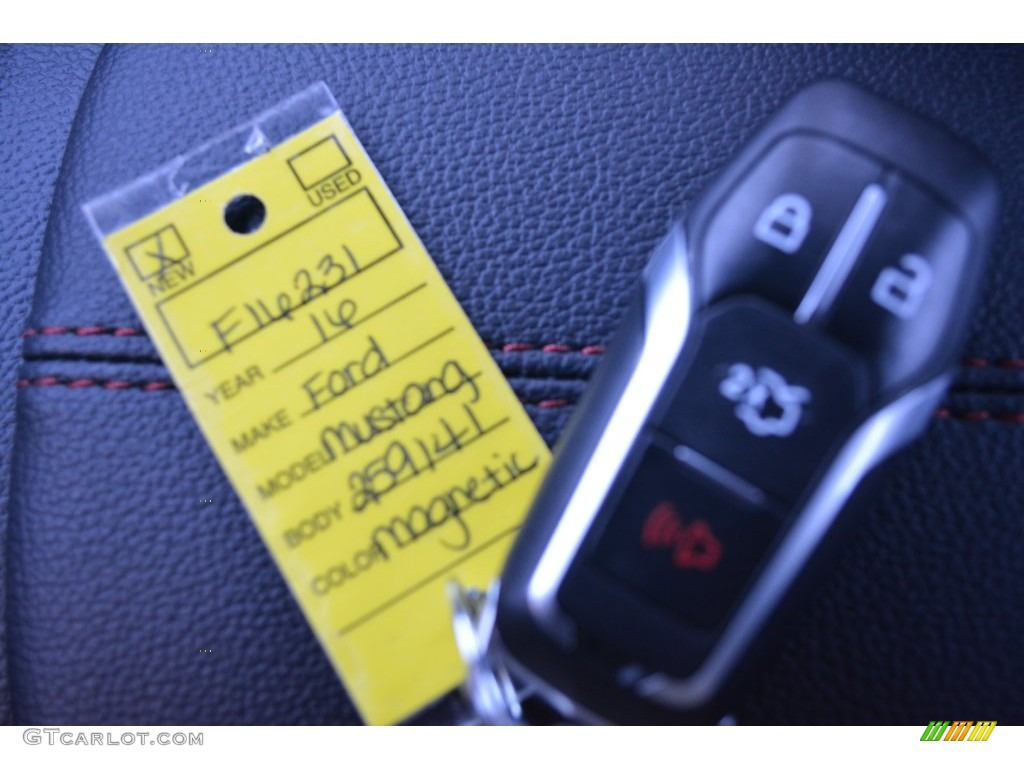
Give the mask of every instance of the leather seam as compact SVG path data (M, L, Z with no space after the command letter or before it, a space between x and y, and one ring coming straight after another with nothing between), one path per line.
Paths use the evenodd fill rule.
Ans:
M606 345L596 343L575 345L560 343L501 342L485 341L485 345L489 350L505 353L515 353L536 352L548 354L581 354L587 356L600 356L606 352ZM144 329L126 326L57 326L28 327L22 335L25 339L37 336L64 336L68 335L78 337L105 336L124 337L148 337ZM999 356L994 357L966 356L960 360L960 365L965 368L976 369L993 368L1007 370L1024 370L1024 357Z
M119 337L148 336L144 329L124 326L44 326L36 328L27 328L22 335L25 339L37 336L56 336L69 335L77 337L85 337L105 335ZM551 354L565 354L576 353L589 356L598 356L603 354L607 348L602 344L573 345L560 343L548 343L536 344L524 342L484 342L489 350L509 353L534 351Z
M129 380L86 378L66 378L50 376L31 379L19 379L17 383L18 388L40 387L64 387L70 389L83 389L98 388L111 391L138 390L144 392L177 391L176 386L169 380ZM942 420L957 420L969 422L996 422L1020 425L1024 425L1024 411L1005 411L956 409L943 407L934 411L934 418ZM523 404L546 410L570 407L574 407L577 403L573 400L562 398L548 398L533 400L520 396L519 400Z
M70 389L84 389L97 388L112 391L138 390L144 392L177 391L176 385L171 380L130 380L87 378L69 378L52 376L29 379L18 379L17 388L40 387L44 388L55 387L64 387ZM525 405L532 405L544 409L549 409L575 406L576 402L562 398L547 398L536 400L519 397L520 402Z

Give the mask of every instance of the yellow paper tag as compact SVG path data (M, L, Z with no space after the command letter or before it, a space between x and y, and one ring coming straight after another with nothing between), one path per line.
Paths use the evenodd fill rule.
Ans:
M161 355L324 648L368 723L399 722L459 683L465 673L454 644L445 589L449 579L484 587L495 577L548 464L548 450L346 121L338 111L255 159L106 237L103 243ZM265 219L257 231L240 235L225 226L225 206L242 195L255 196L265 206Z

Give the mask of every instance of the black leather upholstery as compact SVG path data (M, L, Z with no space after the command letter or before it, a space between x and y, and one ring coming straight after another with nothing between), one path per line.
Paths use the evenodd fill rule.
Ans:
M36 273L46 234L53 196L73 120L100 46L0 46L0 167L5 177L0 188L0 723L8 722L12 716L5 634L7 594L6 585L6 548L12 451L14 446L16 383L21 363L22 332L28 322Z
M1024 478L1019 470L1024 452L1024 257L1023 52L1014 48L872 47L320 47L198 46L20 47L0 49L0 133L6 178L2 193L0 428L7 537L0 561L6 571L6 612L0 649L0 718L22 723L333 723L354 721L354 711L165 372L78 207L321 78L326 81L448 281L548 441L555 439L613 329L652 246L720 168L784 100L804 84L826 76L848 78L940 121L992 158L1005 184L1004 215L985 291L955 390L924 440L906 456L867 522L738 714L742 723L924 722L965 717L1024 723ZM27 328L21 362L18 335Z

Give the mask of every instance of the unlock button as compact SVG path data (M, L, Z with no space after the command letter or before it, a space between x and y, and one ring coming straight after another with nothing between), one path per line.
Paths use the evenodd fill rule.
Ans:
M949 338L957 338L968 315L961 310L972 302L978 270L969 268L970 236L967 227L955 213L912 182L896 176L888 185L889 202L859 261L842 287L826 320L826 331L858 352L870 366L876 388L898 387L912 378L942 371L952 362Z

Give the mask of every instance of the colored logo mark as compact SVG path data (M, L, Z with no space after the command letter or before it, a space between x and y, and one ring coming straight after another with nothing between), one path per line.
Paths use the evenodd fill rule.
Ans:
M930 721L920 739L922 741L987 741L997 723L996 721L934 721Z

